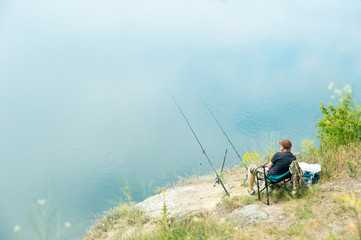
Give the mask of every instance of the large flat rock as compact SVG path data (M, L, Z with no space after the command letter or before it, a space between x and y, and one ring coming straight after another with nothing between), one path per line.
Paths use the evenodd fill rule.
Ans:
M184 216L196 214L200 212L210 211L216 208L217 204L221 199L224 194L223 188L219 185L214 186L210 183L205 183L203 184L193 185L178 187L165 191L165 201L170 217L181 218ZM142 202L137 204L149 217L154 218L160 218L163 210L164 198L162 193L148 198Z

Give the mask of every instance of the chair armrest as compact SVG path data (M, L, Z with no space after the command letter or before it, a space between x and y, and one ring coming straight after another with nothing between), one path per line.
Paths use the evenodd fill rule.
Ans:
M268 167L268 163L265 164L258 167L260 167L264 168Z

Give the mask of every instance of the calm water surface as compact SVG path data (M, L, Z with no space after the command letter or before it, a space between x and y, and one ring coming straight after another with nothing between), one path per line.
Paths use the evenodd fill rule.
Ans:
M168 90L176 97L216 167L220 167L227 141L199 97L199 93L206 99L241 155L248 151L262 152L265 142L282 137L290 138L298 151L303 138L315 138L315 122L319 116L319 101L336 102L327 88L332 81L338 89L349 83L360 102L361 78L361 2L357 0L345 1L237 1L197 0L167 1L163 0L103 1L5 1L0 2L0 142L1 149L0 188L0 239L8 240L17 239L11 231L16 224L24 230L31 229L26 217L31 213L31 204L38 199L50 199L50 205L75 227L80 224L72 238L80 236L95 217L113 205L107 200L116 200L120 195L120 176L127 180L137 201L143 200L145 194L150 194L149 183L153 182L151 189L193 174L211 171L188 127L168 94ZM228 159L229 167L240 163L235 154L230 152Z

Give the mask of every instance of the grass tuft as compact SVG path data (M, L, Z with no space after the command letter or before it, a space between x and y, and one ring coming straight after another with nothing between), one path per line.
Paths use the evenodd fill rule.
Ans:
M110 232L116 228L119 236L126 232L128 227L135 227L141 231L143 224L149 221L149 220L140 209L136 206L134 202L130 202L128 203L122 204L118 207L113 208L106 212L104 216L98 219L88 232L85 239L101 239L106 237L108 232Z

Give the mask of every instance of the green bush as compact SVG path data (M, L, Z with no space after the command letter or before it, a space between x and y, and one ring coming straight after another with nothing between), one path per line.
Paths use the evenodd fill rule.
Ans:
M319 163L319 149L318 151L315 144L315 140L308 139L304 139L301 143L302 152L301 153L297 155L297 160L302 161L309 163Z
M346 145L352 142L356 142L361 140L361 106L356 104L352 95L347 93L340 96L340 103L335 106L331 104L327 107L322 101L320 108L324 118L320 118L316 124L318 132L317 136L320 140L320 145L321 149L324 148L334 149L341 145Z

